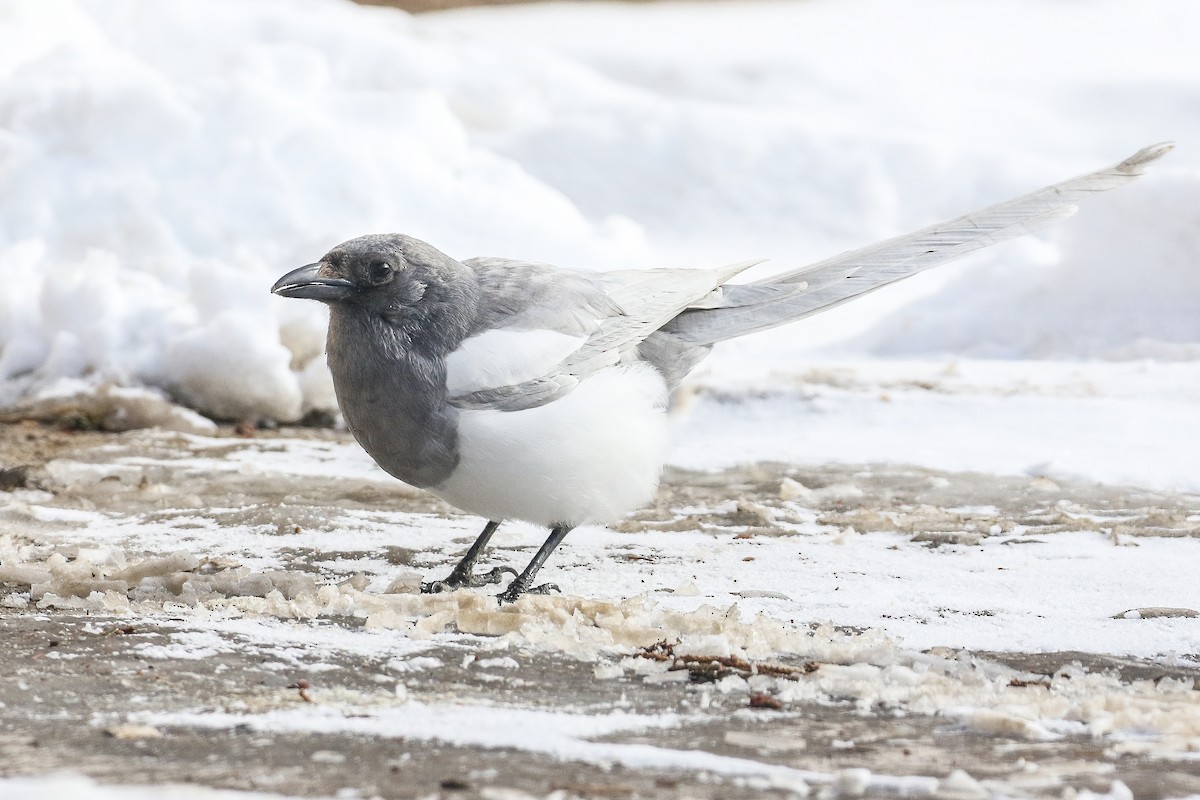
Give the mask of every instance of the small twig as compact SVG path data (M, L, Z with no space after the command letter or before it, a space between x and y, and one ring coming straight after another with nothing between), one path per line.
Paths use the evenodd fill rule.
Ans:
M729 656L700 656L696 655L676 656L674 652L674 645L664 640L644 648L635 655L657 661L673 661L672 670L688 669L694 682L713 681L732 674L748 677L755 675L767 675L792 679L814 672L820 667L819 663L810 661L798 666L792 666L767 662L752 662L741 658Z
M299 680L293 683L289 684L284 688L293 689L297 689L299 696L303 701L311 703L314 702L307 691L311 686L309 682L305 680Z

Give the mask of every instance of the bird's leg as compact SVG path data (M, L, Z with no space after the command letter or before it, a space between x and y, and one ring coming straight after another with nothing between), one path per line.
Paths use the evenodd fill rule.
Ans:
M498 521L489 521L481 533L449 576L443 580L421 583L421 593L438 593L450 591L466 586L471 587L498 584L506 572L517 575L516 570L510 567L497 567L482 575L475 575L473 571L476 562L500 524Z
M553 591L559 591L559 587L554 584L545 584L531 588L530 585L543 564L572 528L571 526L556 526L552 530L550 535L524 570L502 593L497 596L501 603L512 602L523 593L547 594Z

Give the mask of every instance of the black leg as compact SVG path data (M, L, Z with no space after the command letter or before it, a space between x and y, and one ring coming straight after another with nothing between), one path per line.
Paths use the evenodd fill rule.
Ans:
M552 583L530 588L533 580L539 570L550 555L562 541L573 527L567 526L556 526L552 530L550 535L524 570L498 597L501 603L515 601L520 594L528 593L547 594L551 591L558 591L558 587Z
M516 570L510 567L497 567L487 573L478 576L473 573L475 564L500 524L498 521L489 521L481 533L449 576L444 580L421 583L421 593L438 593L450 591L466 586L475 587L500 583L505 572L517 575Z

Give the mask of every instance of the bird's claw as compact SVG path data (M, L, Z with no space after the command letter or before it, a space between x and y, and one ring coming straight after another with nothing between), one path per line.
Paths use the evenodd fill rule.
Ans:
M509 573L515 576L519 575L513 567L500 566L480 575L469 573L463 574L456 571L451 573L446 579L421 583L421 594L434 594L453 591L465 587L480 587L500 583L505 573Z
M556 584L551 583L543 584L529 588L524 588L520 586L520 579L513 581L508 588L497 596L498 601L502 604L515 602L520 595L525 594L549 595L552 591L561 593L560 587Z
M503 578L505 572L517 577L518 573L514 568L506 566L499 566L482 575L472 576L472 582L467 584L474 587L499 584Z

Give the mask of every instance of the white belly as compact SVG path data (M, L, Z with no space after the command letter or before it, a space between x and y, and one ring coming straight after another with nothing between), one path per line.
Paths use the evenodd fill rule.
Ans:
M522 520L547 526L610 522L649 502L657 487L666 447L666 386L659 373L643 362L611 368L587 379L564 397L540 407L514 412L463 410L459 420L459 463L449 478L429 491L464 511L494 520Z

